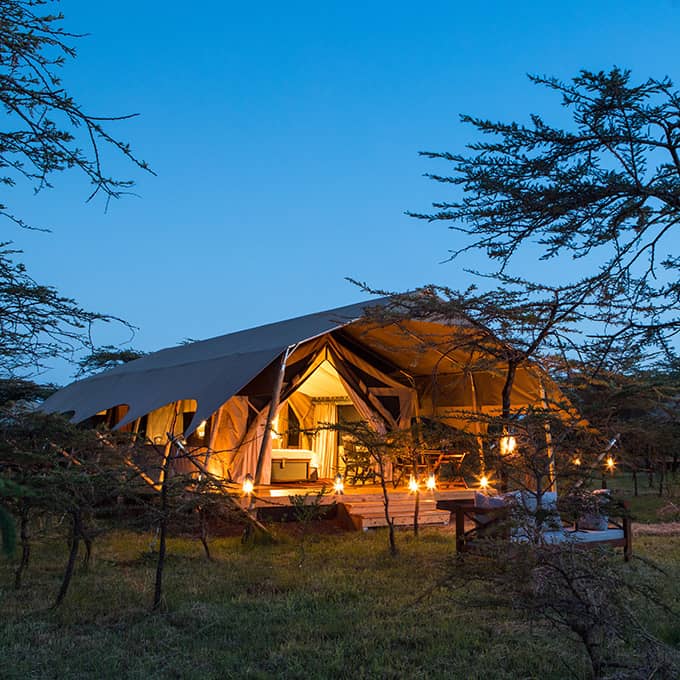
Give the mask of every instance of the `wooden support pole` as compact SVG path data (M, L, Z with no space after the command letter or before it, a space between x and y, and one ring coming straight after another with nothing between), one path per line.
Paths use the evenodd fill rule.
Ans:
M287 360L291 352L297 345L287 347L281 358L279 369L275 382L265 426L256 466L255 477L255 484L261 484L262 469L267 448L269 444L269 436L271 431L272 423L279 406L285 371Z

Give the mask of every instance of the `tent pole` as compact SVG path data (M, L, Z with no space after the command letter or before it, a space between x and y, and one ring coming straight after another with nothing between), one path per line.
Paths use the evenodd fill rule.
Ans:
M211 456L213 452L221 415L224 407L223 403L214 414L210 417L210 426L209 439L205 459L205 467L208 468Z
M548 490L555 492L557 492L557 486L555 466L554 448L552 444L552 435L550 427L550 423L547 420L544 424L546 447L546 451L549 462L548 474L549 482ZM540 379L540 395L543 408L547 411L548 409L547 397L543 381Z
M478 454L481 474L485 476L486 470L483 443L481 432L480 412L478 406L477 396L473 373L469 372L470 379L472 402L472 407L475 414L475 424L476 438L478 449Z
M279 405L283 384L287 360L290 354L298 345L288 346L282 356L273 392L267 417L262 440L258 456L255 474L255 484L261 484L262 469L266 450L269 443L268 439L271 429L273 420Z

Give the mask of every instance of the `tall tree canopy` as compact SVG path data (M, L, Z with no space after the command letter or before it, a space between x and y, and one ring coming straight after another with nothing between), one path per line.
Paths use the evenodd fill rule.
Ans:
M616 336L630 343L631 331L668 348L668 339L680 331L680 257L672 243L680 217L680 96L669 79L632 83L630 72L615 68L607 73L583 71L569 82L531 75L531 81L560 95L573 124L564 128L551 125L538 115L532 115L528 124L496 122L466 115L461 119L476 129L483 139L468 146L470 153L422 152L426 157L452 163L452 174L429 174L434 181L461 187L463 192L451 200L434 203L434 213L411 213L418 218L447 221L465 237L452 256L474 249L481 249L505 271L525 245L539 244L544 259L567 255L576 259L595 254L600 265L577 283L586 298L597 303L599 319L606 319L609 343Z
M0 130L0 186L5 187L0 202L0 216L20 227L43 228L10 208L7 196L10 189L23 179L37 191L50 187L53 174L67 170L76 170L90 180L92 187L88 200L100 192L109 199L119 197L133 186L132 180L109 177L105 172L102 159L107 149L114 149L144 171L150 171L146 163L135 155L128 144L113 137L106 129L106 123L132 116L94 116L77 102L61 82L59 71L66 61L77 56L73 44L79 36L62 28L63 15L49 11L55 4L50 0L0 0L0 101L4 114ZM37 283L16 259L18 251L10 247L11 237L5 237L0 243L0 377L9 378L19 371L22 376L43 366L44 361L56 357L68 357L78 348L91 345L88 330L93 321L111 320L104 315L88 312L71 300L60 295L54 288Z
M93 186L90 198L101 191L109 197L117 197L132 186L133 181L113 178L106 175L101 162L102 146L113 147L142 169L149 170L147 164L134 155L128 144L113 137L104 127L107 122L133 117L131 115L102 117L88 113L63 86L58 72L68 58L74 58L77 54L72 44L78 35L68 32L61 26L62 13L49 13L44 6L55 4L50 0L1 0L0 5L0 100L5 114L0 136L0 183L7 188L13 186L21 178L31 181L37 190L50 186L50 176L55 172L76 168L89 178ZM29 226L28 222L13 212L3 198L0 202L0 214L23 226Z

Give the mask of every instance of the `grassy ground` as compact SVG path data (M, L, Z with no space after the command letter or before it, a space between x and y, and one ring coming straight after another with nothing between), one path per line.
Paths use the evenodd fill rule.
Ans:
M577 646L556 631L521 626L511 612L471 610L441 584L452 568L453 536L449 530L430 529L415 540L407 531L397 534L401 553L396 559L388 557L385 532L310 536L302 565L298 538L286 534L278 545L244 547L236 537L213 541L214 562L206 562L197 541L177 538L170 542L166 589L166 610L161 614L150 614L154 561L149 552L149 536L119 531L101 537L95 548L97 560L89 572L78 572L63 608L56 612L46 611L59 585L59 568L67 555L62 541L42 544L27 576L25 591L13 591L11 565L0 562L0 677L5 678L378 678L543 678L585 677L585 666ZM676 581L680 573L680 538L641 537L635 549L665 566ZM672 643L680 642L680 625L663 620L655 623L656 632ZM668 596L678 598L677 586Z
M680 515L676 518L664 513L664 509L668 509L671 502L680 509L680 475L676 480L669 474L665 481L663 493L659 496L658 479L654 478L652 486L649 485L647 475L643 474L638 474L638 496L634 496L633 476L629 473L618 473L606 476L607 485L616 495L627 499L630 504L631 511L634 522L655 523L663 520L676 519L680 520Z

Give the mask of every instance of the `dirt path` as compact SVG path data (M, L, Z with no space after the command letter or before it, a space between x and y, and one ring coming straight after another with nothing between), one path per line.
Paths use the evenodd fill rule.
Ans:
M667 536L676 535L680 536L680 522L669 522L665 523L648 524L644 523L633 523L632 527L634 535Z

